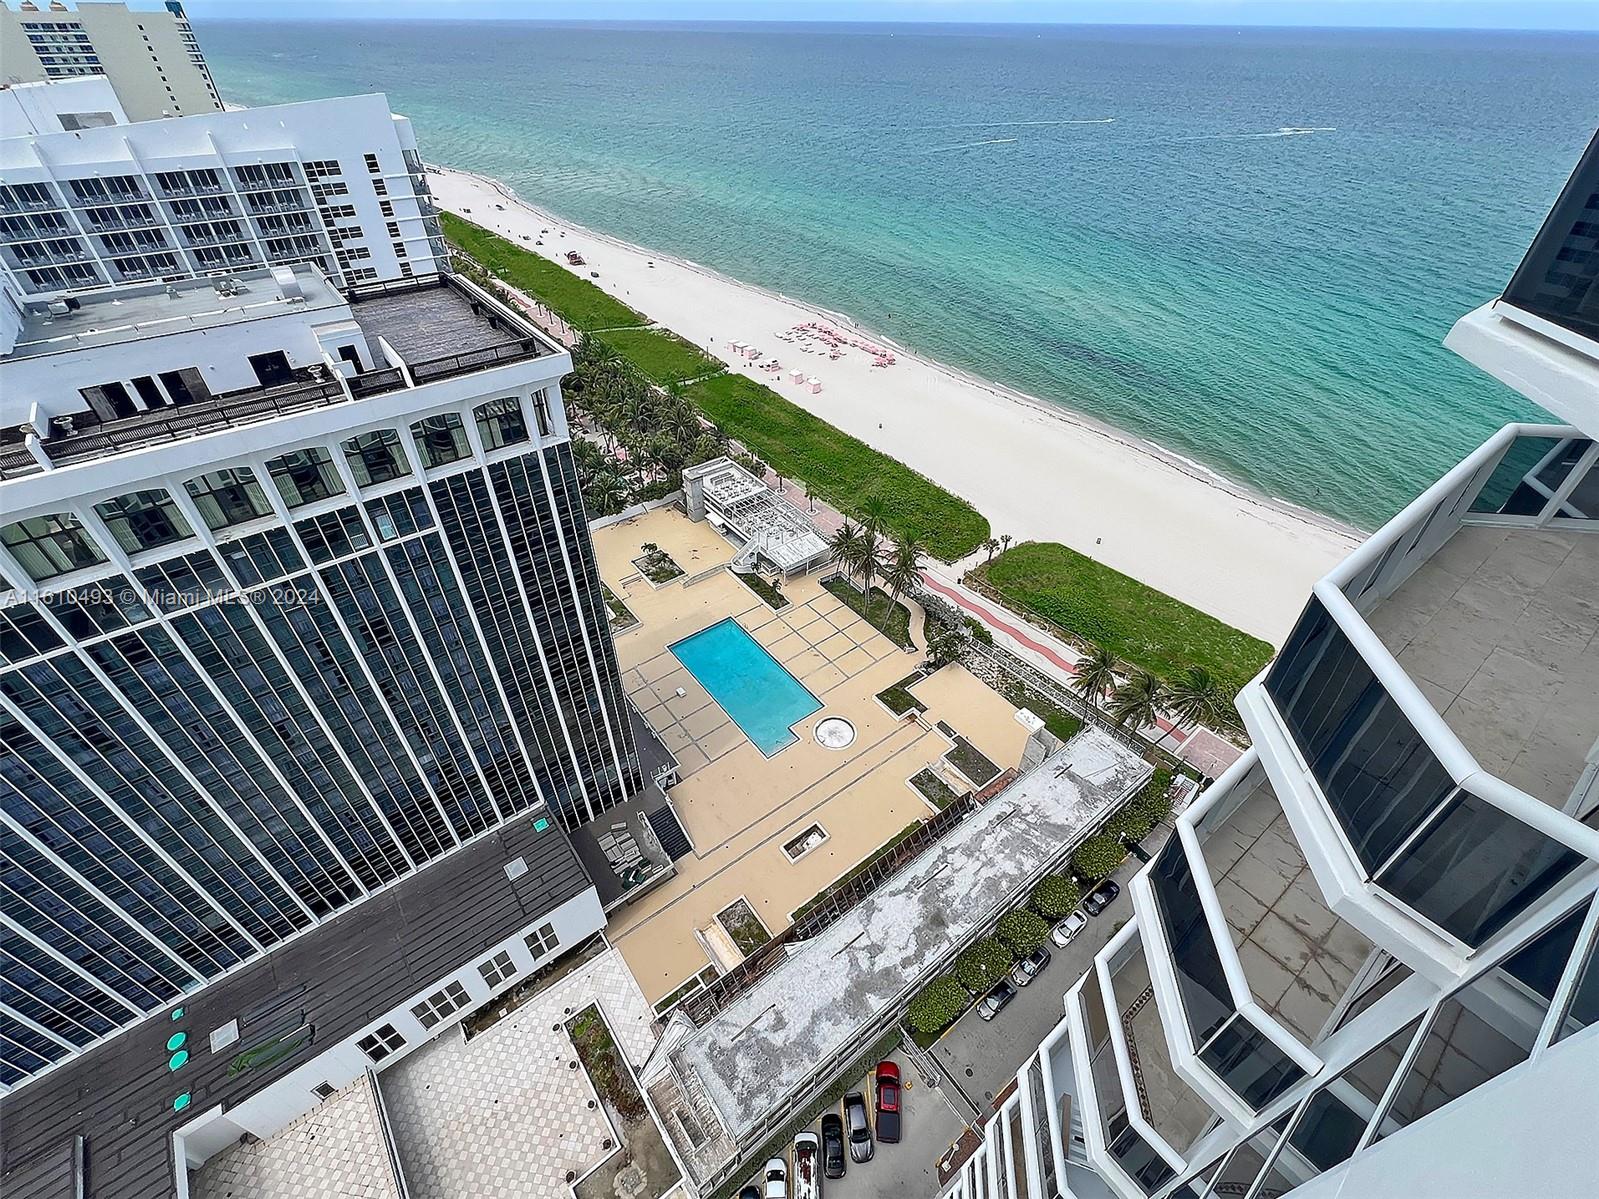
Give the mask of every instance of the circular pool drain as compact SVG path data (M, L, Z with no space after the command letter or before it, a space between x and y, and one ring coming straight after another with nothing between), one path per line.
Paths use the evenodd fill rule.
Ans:
M834 716L825 718L816 725L814 732L816 741L824 747L834 750L841 750L852 744L856 736L855 728L851 722L843 718Z

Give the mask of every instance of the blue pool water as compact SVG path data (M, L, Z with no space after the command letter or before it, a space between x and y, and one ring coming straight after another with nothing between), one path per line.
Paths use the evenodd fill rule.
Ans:
M823 705L731 617L671 645L670 650L763 753L770 756L798 739L790 727Z

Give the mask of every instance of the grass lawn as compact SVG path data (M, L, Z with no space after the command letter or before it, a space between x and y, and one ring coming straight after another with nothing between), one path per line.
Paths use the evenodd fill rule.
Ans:
M1033 688L1018 680L1006 677L1000 689L1007 701L1017 708L1025 708L1041 719L1049 731L1063 742L1068 741L1082 729L1084 723L1081 719L1057 705Z
M440 217L446 237L473 259L512 286L541 302L578 330L648 325L648 318L566 268L454 214L441 211Z
M959 797L930 766L920 771L910 779L911 785L925 798L940 810L945 808Z
M879 588L873 586L870 603L864 600L858 588L841 578L833 578L823 584L825 589L841 600L870 624L902 648L915 649L909 633L910 613L904 605L893 600Z
M1014 547L975 572L1018 610L1031 613L1114 652L1125 661L1170 679L1191 665L1205 667L1231 696L1266 664L1272 653L1270 645L1063 545L1052 543L1025 543Z
M694 345L667 330L656 328L639 329L616 329L596 336L606 345L610 346L652 380L665 385L716 373L725 369L725 363L707 354Z
M849 513L874 493L884 498L891 514L891 533L896 536L915 534L924 538L932 555L950 562L975 550L989 535L988 521L969 504L910 468L837 429L753 379L729 374L701 381L686 388L684 394L727 433L742 442L784 476L806 480L815 494Z
M977 786L982 787L993 781L1000 773L1000 769L964 737L956 736L954 745L946 755L946 760L954 766Z
M760 574L753 573L734 572L737 578L748 587L774 610L779 610L789 605L789 599Z
M921 671L916 671L875 696L881 701L897 716L902 717L911 710L926 711L926 706L909 691L909 687L920 681L924 676Z

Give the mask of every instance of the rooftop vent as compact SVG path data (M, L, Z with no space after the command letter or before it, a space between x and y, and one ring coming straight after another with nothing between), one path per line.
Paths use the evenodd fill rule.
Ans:
M305 297L304 292L295 273L290 267L272 267L272 276L283 297L287 301L303 301Z
M524 856L519 856L504 864L504 870L509 881L514 881L527 873L529 869Z

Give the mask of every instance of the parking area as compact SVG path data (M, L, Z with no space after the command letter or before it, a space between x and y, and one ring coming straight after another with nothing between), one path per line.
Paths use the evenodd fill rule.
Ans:
M1064 951L1051 946L1052 960L1040 976L1020 990L1016 998L991 1021L983 1021L971 1009L933 1046L931 1053L939 1068L948 1075L950 1086L962 1092L975 1107L986 1112L997 1094L1016 1078L1017 1071L1064 1015L1063 995L1092 964L1092 959L1133 914L1127 883L1143 866L1136 858L1129 858L1111 877L1121 885L1122 893L1103 914L1091 920ZM1148 853L1156 854L1172 830L1170 824L1162 824L1142 844Z
M844 1178L822 1180L822 1194L828 1199L927 1199L939 1190L937 1160L961 1134L965 1124L938 1088L929 1084L902 1052L890 1057L900 1068L902 1084L902 1138L898 1144L875 1143L873 1160L862 1165L848 1160ZM853 1082L849 1089L861 1091L871 1106L873 1097L869 1075ZM819 1133L819 1120L810 1124L810 1131ZM786 1153L792 1168L792 1145ZM761 1180L752 1177L751 1182L759 1187Z

